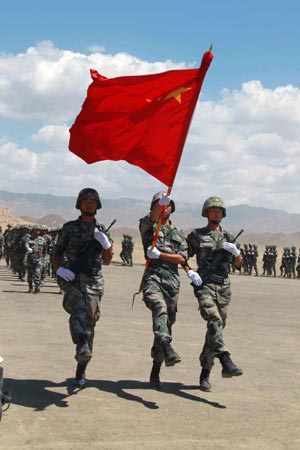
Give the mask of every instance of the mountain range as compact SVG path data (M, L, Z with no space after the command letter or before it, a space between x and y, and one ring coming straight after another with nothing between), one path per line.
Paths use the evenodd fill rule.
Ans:
M78 214L75 208L76 196L57 196L50 194L33 194L15 193L0 189L0 203L25 221L53 226L59 226L66 221L76 218ZM278 234L298 234L300 230L300 214L292 214L279 210L241 204L227 207L227 216L222 223L225 228L234 232L242 229L251 234L263 233ZM114 229L127 227L138 230L138 220L149 212L151 197L148 201L129 198L109 199L101 198L102 208L97 215L98 221L108 225L113 219L117 219ZM200 216L204 199L200 199L199 204L176 201L176 210L172 217L176 225L186 230L197 227L205 226L206 220Z

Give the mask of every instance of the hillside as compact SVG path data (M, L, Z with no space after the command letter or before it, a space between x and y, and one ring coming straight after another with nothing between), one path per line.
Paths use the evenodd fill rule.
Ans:
M34 223L33 221L29 220L25 220L25 219L18 216L7 208L0 204L0 225L3 231L6 229L8 224L13 224L30 223Z

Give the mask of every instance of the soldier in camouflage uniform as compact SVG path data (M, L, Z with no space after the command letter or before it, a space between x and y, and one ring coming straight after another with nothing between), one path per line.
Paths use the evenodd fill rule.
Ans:
M107 265L112 261L112 243L105 231L105 227L97 222L95 218L96 213L102 206L98 192L91 188L85 188L79 192L75 207L82 213L78 219L65 223L59 233L53 252L54 263L58 281L64 292L63 307L70 315L69 321L71 337L76 347L76 354L77 366L75 378L76 386L80 388L86 384L85 371L88 363L92 356L95 323L100 319L100 303L104 288L104 280L101 270L101 262Z
M298 280L300 277L300 249L299 247L299 251L297 259L297 267L296 265L297 276Z
M2 231L2 227L0 227L0 260L1 260L3 256L4 242L4 237Z
M145 254L151 261L145 272L142 280L143 294L143 300L152 313L152 320L154 340L151 352L153 364L150 376L150 386L161 391L160 377L159 376L162 363L165 362L165 366L172 366L182 361L171 345L172 337L172 327L175 323L180 282L178 271L178 264L182 265L187 273L189 269L186 262L188 257L186 240L183 232L174 226L169 217L175 211L175 203L163 192L159 192L153 196L150 208L150 213L140 220L139 227ZM165 211L155 248L150 247L157 228L159 217L164 206ZM189 271L191 277L193 271Z
M44 265L44 256L46 247L46 243L44 239L40 234L40 229L38 225L33 225L32 230L32 234L26 236L25 247L27 252L26 265L27 270L28 292L31 293L38 294L40 291L41 282L42 278L42 273ZM34 290L32 289L34 284Z
M235 265L238 269L241 267L242 259L240 255L240 251L232 241L234 236L222 229L220 225L222 218L226 216L226 210L223 200L219 197L210 197L204 203L202 211L202 216L207 218L208 222L206 226L192 231L187 238L189 253L190 257L196 255L198 267L198 273L203 281L200 287L194 285L194 293L198 301L200 312L202 317L207 323L207 329L205 341L202 351L199 358L202 369L200 376L200 389L207 392L211 391L211 385L209 381L210 372L214 364L215 356L219 359L222 366L222 376L226 378L242 375L242 370L235 365L230 358L230 354L224 342L223 333L226 323L228 308L231 298L230 280L228 276L228 265L233 260ZM208 270L212 262L221 251L224 255L222 259L212 272Z
M10 263L10 249L12 238L11 240L12 232L12 225L10 224L8 224L6 229L3 234L4 238L4 255L7 267Z

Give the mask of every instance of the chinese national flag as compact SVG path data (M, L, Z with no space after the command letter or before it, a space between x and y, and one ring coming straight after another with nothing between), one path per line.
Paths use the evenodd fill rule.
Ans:
M89 86L86 99L79 114L70 130L70 136L69 149L89 164L104 160L124 160L141 168L168 186L172 186L178 167L189 126L205 75L213 57L210 51L204 54L200 68L185 70L175 70L156 74L137 76L128 76L109 79L102 76L95 71L91 70L93 82Z

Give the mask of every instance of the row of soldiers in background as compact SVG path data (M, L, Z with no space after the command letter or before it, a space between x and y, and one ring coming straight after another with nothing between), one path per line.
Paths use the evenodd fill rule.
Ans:
M296 271L297 273L297 278L300 278L300 247L298 258L296 252L296 247L284 247L280 267L280 277L292 278L296 278ZM241 251L243 258L241 273L251 275L254 273L257 277L258 275L257 261L259 256L256 244L243 244L243 248L238 242L237 246ZM276 266L278 254L276 245L266 245L264 253L262 258L263 262L263 272L260 276L270 276L277 277ZM234 273L236 269L232 267L229 269Z
M59 228L49 228L43 225L18 224L13 226L9 224L4 232L0 231L0 258L5 257L6 265L10 267L13 272L18 275L18 279L23 282L27 276L28 288L28 292L36 294L40 293L40 288L47 275L54 278L55 274L52 251Z
M123 239L121 243L122 247L121 254L120 252L120 257L123 261L122 265L127 266L131 266L131 268L133 264L133 260L132 256L134 247L134 243L132 238L133 237L127 234L123 234Z

